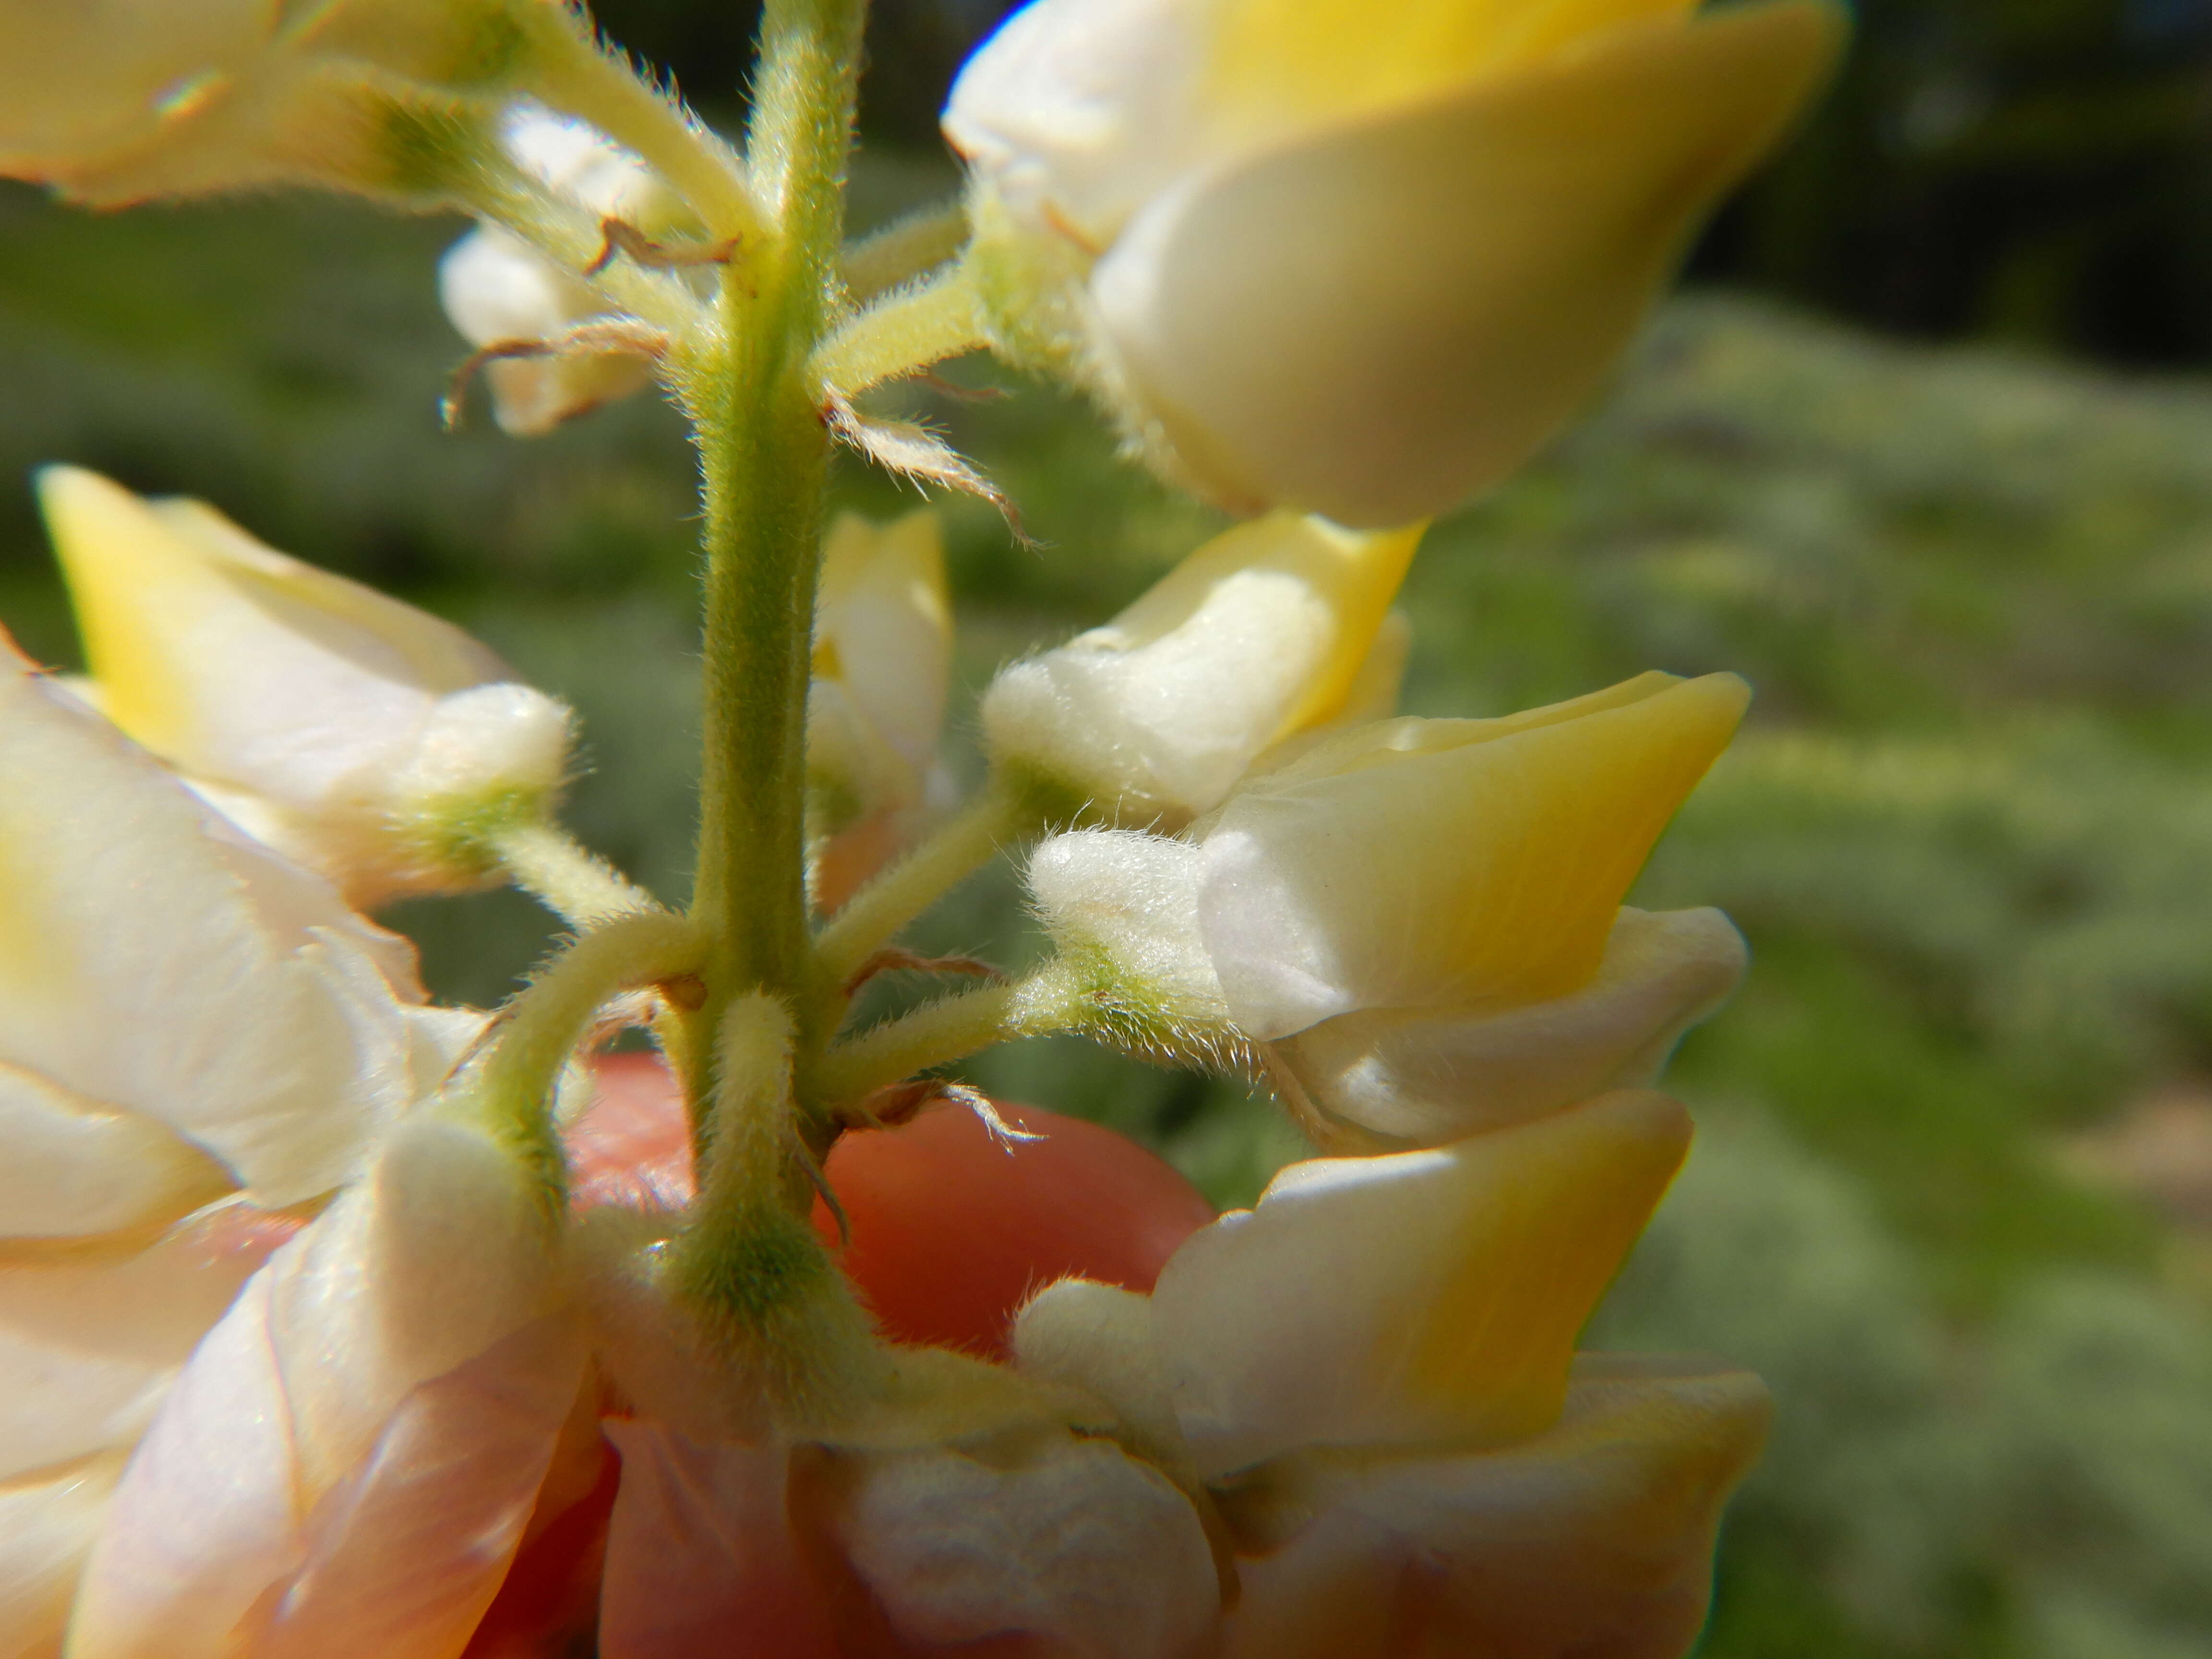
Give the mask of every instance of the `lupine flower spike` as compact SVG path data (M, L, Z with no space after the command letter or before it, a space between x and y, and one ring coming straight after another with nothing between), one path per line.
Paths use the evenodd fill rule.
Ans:
M1033 1659L1679 1659L1705 1618L1718 1517L1765 1432L1764 1388L1722 1360L1577 1352L1581 1331L1686 1155L1689 1113L1650 1085L1747 965L1725 917L1625 904L1652 846L1746 712L1741 680L1650 673L1546 708L1479 720L1396 714L1415 625L1399 597L1428 520L1519 465L1593 389L1696 223L1803 106L1842 34L1826 0L1719 8L1502 0L1034 0L961 73L943 120L969 168L962 197L850 247L841 243L864 0L771 0L744 143L717 135L561 0L196 0L71 8L0 0L0 171L97 206L300 184L474 219L434 278L506 430L532 435L657 383L692 423L703 481L699 861L688 907L665 905L561 827L575 719L450 623L265 546L219 511L57 465L38 483L88 672L55 675L0 641L0 1641L8 1659L686 1659L988 1653ZM866 399L973 349L1081 387L1157 472L1242 515L1099 627L1000 667L977 708L983 777L962 800L946 535L928 509L884 524L826 512L831 447L1014 505L938 434ZM1096 1124L982 1094L951 1067L996 1042L1083 1036L1166 1066L1243 1073L1313 1142L1249 1208L1223 1212L1154 1153ZM536 895L568 931L500 1009L434 1006L373 908L505 884ZM924 955L905 930L957 882L1002 855L1022 872L1043 947L1003 957ZM892 971L944 975L919 1002L866 989Z

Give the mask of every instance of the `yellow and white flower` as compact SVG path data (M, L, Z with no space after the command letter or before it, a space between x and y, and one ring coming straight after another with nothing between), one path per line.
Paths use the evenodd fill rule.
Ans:
M1281 512L1231 530L1200 548L1110 623L1000 672L981 705L986 739L995 765L1024 774L1105 821L1177 827L1219 804L1258 757L1277 743L1394 702L1405 641L1384 623L1424 527L1375 533L1347 532L1321 520Z
M1843 35L1842 10L1823 0L1774 0L1696 13L1681 0L1479 4L1437 0L1033 0L971 58L951 93L944 127L972 169L973 269L1002 349L1088 385L1166 472L1238 511L1293 505L1363 527L1402 523L1445 509L1525 461L1591 392L1707 210L1766 151L1821 80Z
M1071 1279L1046 1289L1027 1307L1015 1329L1018 1360L1034 1375L1091 1390L1205 1482L1237 1542L1242 1591L1225 1650L1238 1659L1393 1659L1436 1652L1592 1655L1594 1659L1675 1659L1703 1623L1717 1515L1762 1443L1769 1403L1755 1377L1690 1361L1573 1353L1575 1337L1672 1177L1690 1139L1686 1113L1663 1096L1626 1091L1433 1151L1295 1164L1279 1176L1254 1210L1227 1214L1177 1251L1151 1297Z
M1163 1024L1221 1042L1255 1042L1324 1138L1436 1142L1553 1109L1604 1089L1650 1081L1681 1032L1726 996L1744 965L1741 939L1715 911L1649 915L1620 907L1658 835L1735 731L1749 692L1733 675L1685 681L1656 672L1570 702L1498 720L1394 720L1323 736L1247 781L1181 839L1091 830L1048 840L1032 859L1030 888L1064 949L1099 957L1124 985L1132 1006L1158 1008Z
M940 521L927 508L884 525L849 514L840 515L827 538L818 587L808 732L809 836L812 842L815 902L833 910L872 872L904 848L951 792L937 756L949 686L952 630Z
M495 872L481 838L503 823L532 822L548 810L567 773L570 716L565 705L517 682L500 659L449 623L265 547L207 505L191 501L145 501L93 473L57 466L41 475L41 499L82 624L97 704L124 732L168 763L257 837L331 877L357 907L408 894L482 886Z

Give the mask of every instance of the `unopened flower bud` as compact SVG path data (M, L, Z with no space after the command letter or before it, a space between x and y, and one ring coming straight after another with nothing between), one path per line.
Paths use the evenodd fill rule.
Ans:
M499 226L484 223L450 247L438 270L441 301L457 331L473 345L554 339L579 324L608 313L608 304L588 284ZM508 116L501 133L501 145L514 162L538 178L552 193L599 218L617 218L642 234L689 227L678 198L640 159L579 121L526 104ZM489 363L483 369L501 428L517 436L541 435L569 419L643 389L652 379L647 364L633 354L597 353L507 358Z
M1594 389L1706 210L1767 150L1822 78L1842 37L1840 9L1811 0L1687 11L1465 7L1455 0L1402 0L1382 9L1350 0L1037 0L1008 21L963 69L944 115L946 134L971 165L975 271L1005 350L1087 385L1165 472L1238 510L1291 504L1369 527L1434 514L1506 475L1545 441Z
M564 778L569 736L569 712L559 702L516 682L496 657L459 629L418 610L268 549L204 503L144 501L90 472L56 467L42 476L42 499L77 609L101 711L263 839L331 876L356 903L482 884L495 869L483 837L503 825L541 816Z
M1200 1058L1254 1042L1278 1076L1356 1142L1364 1136L1432 1142L1540 1114L1655 1075L1682 1030L1723 1000L1742 970L1741 941L1717 912L1650 915L1620 905L1659 833L1734 732L1748 692L1732 675L1685 681L1655 673L1572 702L1493 720L1394 720L1318 738L1281 764L1255 775L1181 838L1096 830L1054 836L1033 857L1030 883L1042 915L1075 967L1138 1017L1151 1046Z
M883 526L848 513L837 519L826 540L817 608L808 734L809 836L817 843L813 891L817 904L831 910L910 840L949 787L936 758L948 687L952 634L940 525L935 513L923 509Z
M1180 824L1218 805L1260 754L1273 744L1339 719L1355 694L1372 701L1403 657L1401 645L1372 675L1365 671L1421 533L1421 527L1378 533L1350 532L1319 520L1279 513L1231 530L1202 547L1111 622L1053 650L1002 669L981 706L986 739L997 766L1025 774L1107 822Z

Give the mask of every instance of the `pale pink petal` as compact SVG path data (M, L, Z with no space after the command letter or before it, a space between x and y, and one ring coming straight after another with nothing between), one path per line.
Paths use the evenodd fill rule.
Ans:
M495 1592L517 1547L582 1374L583 1346L574 1321L556 1315L526 1327L453 1371L419 1386L402 1404L362 1468L320 1501L302 1528L307 1559L296 1573L262 1597L260 1626L248 1650L257 1659L445 1659L460 1653Z
M840 1659L828 1606L803 1562L785 1512L789 1457L782 1447L767 1443L696 1441L648 1419L617 1420L606 1429L623 1456L623 1474L609 1532L599 1637L601 1659Z
M0 1481L110 1448L127 1447L144 1430L171 1378L289 1229L247 1206L228 1204L180 1224L137 1253L69 1255L18 1259L0 1270Z
M85 1573L71 1629L70 1659L212 1659L232 1653L234 1632L266 1587L287 1576L300 1562L293 1421L270 1331L270 1274L254 1278L181 1374L123 1477Z

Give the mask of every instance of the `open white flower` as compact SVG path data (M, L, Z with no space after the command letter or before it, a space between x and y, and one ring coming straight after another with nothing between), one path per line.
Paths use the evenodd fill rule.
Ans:
M1097 1394L1139 1434L1204 1480L1237 1542L1242 1592L1226 1650L1239 1659L1395 1659L1435 1652L1593 1655L1593 1659L1675 1659L1703 1622L1719 1508L1758 1454L1769 1407L1751 1376L1680 1360L1572 1354L1575 1336L1672 1176L1690 1136L1683 1109L1656 1094L1623 1093L1435 1151L1296 1164L1279 1175L1254 1211L1233 1212L1191 1237L1167 1266L1152 1297L1071 1280L1043 1291L1021 1315L1014 1346L1025 1370Z
M1263 750L1395 696L1404 640L1383 624L1424 526L1379 533L1349 532L1323 520L1282 512L1229 531L1200 548L1113 620L1056 648L1003 668L986 694L980 712L994 763L1024 772L1110 822L1181 824L1219 804Z
M815 842L813 894L818 906L833 910L866 878L906 846L951 790L937 755L950 678L952 630L940 524L934 512L923 508L884 526L847 513L833 524L825 545L817 606L808 732L809 836Z
M1399 524L1443 510L1510 471L1554 432L1596 385L1704 214L1766 150L1822 77L1842 35L1841 9L1810 0L1692 10L1679 0L1481 7L1435 0L1033 0L974 56L952 91L944 126L973 169L977 276L1004 349L1087 383L1167 471L1238 510L1296 505L1358 526Z
M519 683L497 657L449 623L265 547L210 507L192 500L143 501L94 473L55 466L41 475L41 499L80 618L99 706L122 730L170 764L258 837L332 877L357 906L401 895L482 886L495 872L479 838L503 823L533 821L547 810L566 773L570 714L563 704Z
M1732 675L1684 681L1656 672L1562 704L1492 720L1394 720L1324 736L1245 782L1182 839L1087 830L1048 841L1031 860L1030 888L1064 949L1103 954L1134 1005L1221 1042L1254 1042L1314 1133L1352 1145L1443 1141L1654 1078L1682 1032L1725 998L1744 966L1741 938L1712 910L1651 915L1620 906L1659 833L1731 736L1749 693Z
M113 728L31 665L0 637L0 1651L50 1652L106 1491L188 1357L257 1267L298 1224L276 1212L324 1195L361 1172L377 1134L441 1076L483 1017L418 1006L409 947L355 917L326 883L246 840Z

